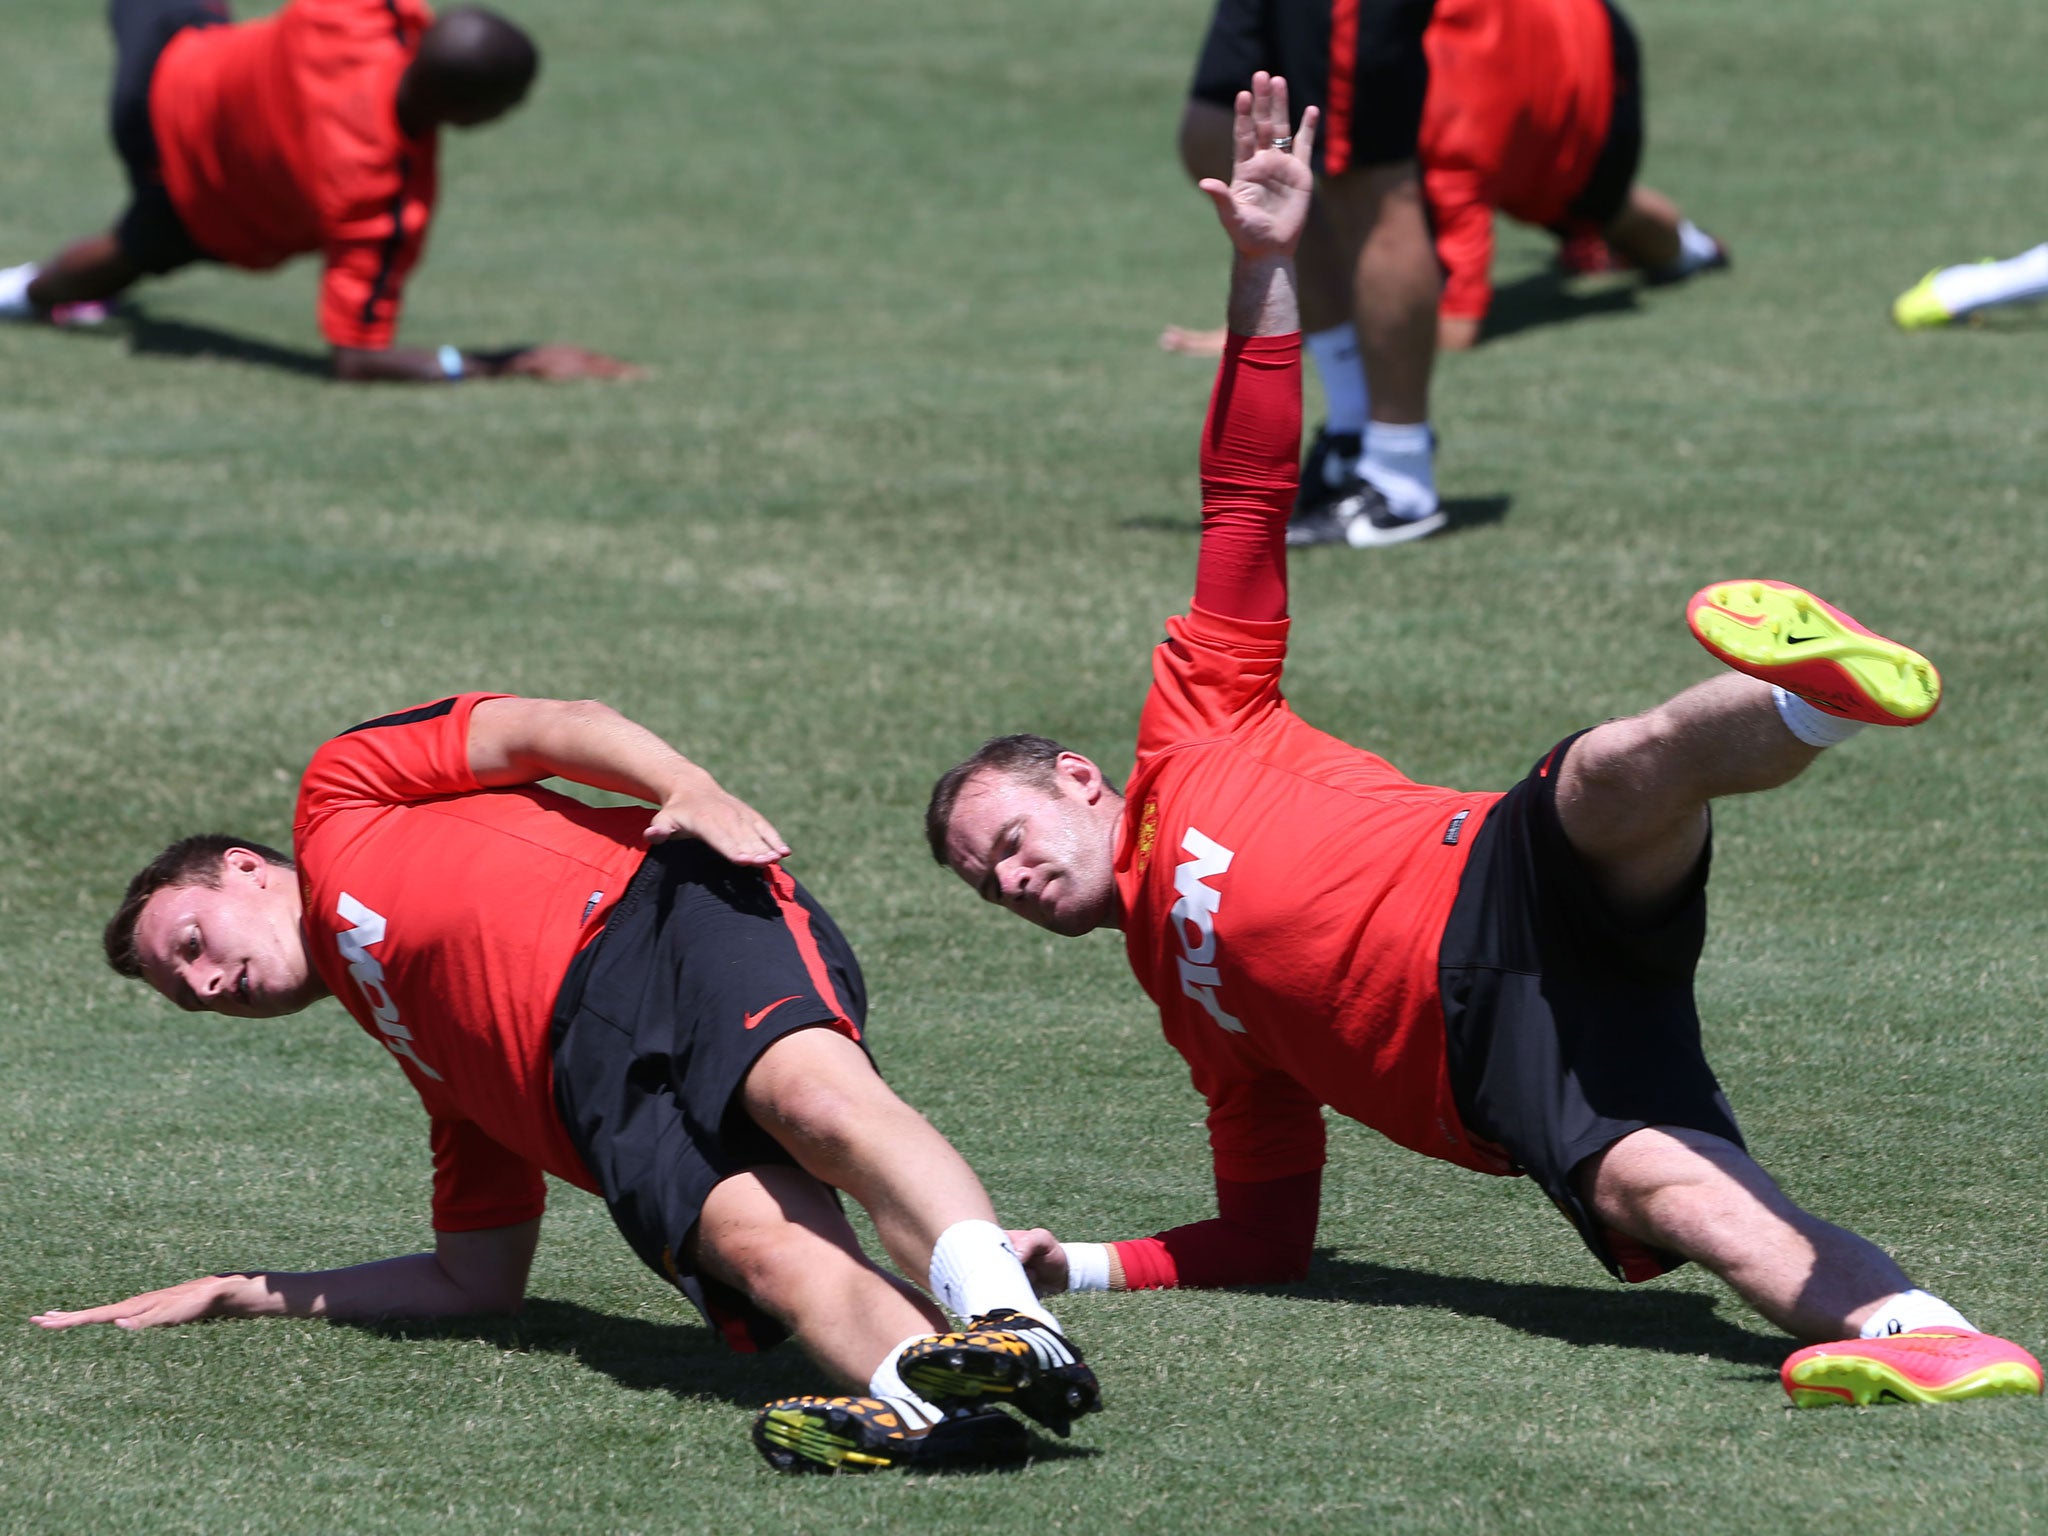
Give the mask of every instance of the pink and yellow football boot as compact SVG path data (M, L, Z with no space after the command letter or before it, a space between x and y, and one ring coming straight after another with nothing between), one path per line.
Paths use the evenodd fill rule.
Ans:
M1695 594L1687 605L1688 625L1701 644L1730 668L1782 687L1826 713L1869 724L1915 726L1935 714L1943 690L1938 670L1920 653L1867 629L1850 616L1803 589L1774 580L1748 579L1714 583Z
M1886 1401L1928 1404L2010 1395L2041 1395L2044 1377L2039 1362L2023 1348L1996 1336L1934 1326L1874 1339L1847 1340L1810 1346L1791 1355L1781 1369L1781 1380L1795 1407L1813 1407L1845 1403L1861 1407Z

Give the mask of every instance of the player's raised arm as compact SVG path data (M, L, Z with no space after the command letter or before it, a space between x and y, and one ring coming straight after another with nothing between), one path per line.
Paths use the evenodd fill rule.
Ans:
M1285 530L1297 487L1301 411L1299 314L1293 257L1307 219L1314 182L1310 162L1318 116L1313 106L1305 112L1298 132L1291 130L1285 80L1259 72L1238 99L1234 124L1235 165L1229 185L1212 178L1201 181L1235 250L1228 308L1229 335L1202 441L1203 535L1194 599L1196 607L1228 617L1256 621L1278 620L1286 616Z
M659 807L644 834L650 844L680 836L698 838L735 863L765 865L787 856L790 849L766 818L718 785L709 773L652 733L601 703L507 697L479 702L470 717L468 745L470 769L485 787L518 785L555 777L652 802Z

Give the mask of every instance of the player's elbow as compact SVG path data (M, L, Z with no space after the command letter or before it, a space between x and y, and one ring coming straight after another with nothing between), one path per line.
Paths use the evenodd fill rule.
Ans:
M1305 1245L1298 1251L1282 1252L1275 1257L1276 1275L1271 1283L1293 1284L1305 1281L1308 1277L1313 1255L1312 1245Z
M1246 1250L1227 1283L1235 1285L1282 1285L1299 1283L1307 1279L1313 1248L1305 1246L1298 1249L1275 1245Z
M526 1297L523 1283L515 1285L509 1282L483 1283L472 1282L462 1287L466 1311L474 1315L518 1316L525 1311Z

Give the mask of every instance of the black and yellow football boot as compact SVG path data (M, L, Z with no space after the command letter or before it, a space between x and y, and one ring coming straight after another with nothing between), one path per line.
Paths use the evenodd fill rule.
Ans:
M989 1406L954 1408L935 1421L917 1405L880 1397L805 1395L773 1401L760 1412L751 1428L754 1444L771 1466L782 1472L867 1472L899 1467L940 1468L1005 1465L1025 1459L1029 1451L1029 1435L1022 1424Z
M925 1399L946 1405L990 1401L1011 1406L1062 1437L1068 1435L1075 1419L1102 1407L1098 1379L1069 1341L1053 1327L1035 1318L1004 1308L974 1318L964 1330L930 1336L907 1346L897 1358L897 1368L906 1385Z

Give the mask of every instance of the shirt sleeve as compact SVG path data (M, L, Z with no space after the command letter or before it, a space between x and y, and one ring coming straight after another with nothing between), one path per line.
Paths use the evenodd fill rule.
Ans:
M324 251L325 267L319 299L319 322L323 334L332 346L379 351L392 346L396 337L404 285L423 252L431 211L430 203L406 190L401 191L389 206L345 223L329 240Z
M1212 1067L1194 1069L1196 1086L1208 1102L1207 1126L1217 1180L1260 1182L1320 1169L1326 1161L1326 1130L1320 1102L1284 1072L1263 1072L1253 1076L1223 1076Z
M539 1218L545 1209L545 1181L540 1167L509 1151L469 1120L435 1117L430 1129L434 1173L432 1207L432 1227L439 1232L466 1232L509 1226Z
M1281 620L1287 612L1285 530L1298 487L1301 420L1300 335L1228 337L1201 442L1202 530L1194 603L1212 613L1252 620Z
M367 721L328 741L316 751L302 779L295 826L336 810L407 803L449 794L471 793L481 788L468 762L468 727L475 705L502 694L469 692Z
M1430 171L1424 179L1438 257L1445 274L1439 313L1446 317L1477 320L1485 317L1492 297L1490 274L1493 251L1493 212L1483 195L1476 176L1456 171Z
M1153 680L1139 723L1137 758L1141 765L1154 753L1186 742L1211 739L1248 728L1285 705L1280 686L1290 621L1233 619L1197 608L1166 623L1168 638L1154 651Z
M1128 1289L1276 1284L1297 1281L1306 1275L1312 1257L1319 1216L1321 1173L1315 1170L1279 1179L1249 1183L1217 1178L1218 1217L1183 1225L1149 1238L1113 1243Z

